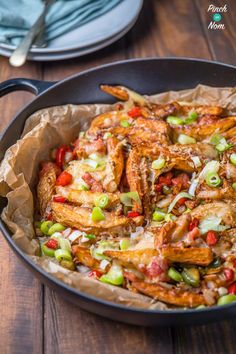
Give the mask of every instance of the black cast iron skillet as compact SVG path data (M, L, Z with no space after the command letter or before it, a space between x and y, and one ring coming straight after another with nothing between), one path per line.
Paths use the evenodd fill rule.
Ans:
M16 142L20 136L26 119L34 112L39 109L56 105L68 104L95 103L95 102L106 103L115 102L111 98L99 90L100 83L124 85L144 94L152 94L172 90L180 90L194 87L199 83L217 87L236 86L236 67L207 61L181 58L150 58L118 62L89 70L73 76L57 83L25 79L12 79L0 84L0 97L15 90L26 90L34 93L38 96L19 113L15 117L3 133L0 139L0 158L2 159L7 148ZM93 297L77 291L48 274L27 257L12 241L11 233L1 220L0 226L3 233L10 246L27 267L44 283L48 285L74 304L94 313L116 320L138 325L155 325L166 326L204 323L236 316L236 303L224 306L195 310L185 310L149 311L136 308L129 308ZM0 198L0 214L6 204L6 199Z

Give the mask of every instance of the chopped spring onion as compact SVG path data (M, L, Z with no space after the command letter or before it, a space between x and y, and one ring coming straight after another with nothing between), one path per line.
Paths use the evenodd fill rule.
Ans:
M110 265L110 262L108 260L104 259L100 262L100 269L105 270L108 265Z
M56 232L60 232L65 230L65 228L62 224L58 223L54 223L56 224L52 225L48 231L48 235L50 235L50 236L54 234Z
M130 246L130 240L127 238L120 240L119 244L120 246L121 251L127 250Z
M96 236L93 234L87 234L83 236L87 238L90 239L96 239Z
M72 242L73 242L79 238L81 235L82 237L84 233L78 230L76 230L72 231L68 236L68 239Z
M232 294L228 294L226 295L225 295L219 298L217 304L218 305L226 305L236 301L236 295Z
M173 221L177 219L178 218L174 215L170 213L166 214L164 219L165 219L166 222Z
M90 159L85 159L84 158L83 163L89 166L93 169L96 169L98 166L99 165L97 161Z
M110 269L107 274L102 275L99 279L101 281L105 283L107 283L118 286L122 284L124 280L122 268L118 263L114 262L113 263Z
M79 191L88 191L89 189L89 187L88 186L83 184L84 185L80 185L78 188Z
M107 157L105 156L101 156L101 155L97 153L93 153L89 155L89 159L94 160L92 161L98 162L96 163L100 166L106 164L107 160Z
M210 173L218 173L220 166L219 162L215 160L211 160L213 161L208 162L203 169L199 175L199 181L201 181L205 179L207 174Z
M109 197L105 194L101 194L100 196L95 198L94 201L95 206L98 207L102 208L102 209L106 207L109 203Z
M40 230L44 233L42 234L48 235L48 233L49 229L53 226L53 222L51 221L44 221L41 223Z
M193 162L195 167L197 168L201 166L202 164L200 158L197 156L192 156L191 158Z
M193 179L193 181L192 181L188 192L191 196L195 196L195 194L199 181L198 179Z
M66 260L62 260L60 263L61 266L67 269L74 271L75 269L75 263L74 265L73 261Z
M164 220L166 215L167 214L159 210L155 210L152 216L152 220L154 221L158 221L159 222Z
M181 145L190 144L194 144L196 143L196 139L184 134L180 134L178 138L178 143L183 144Z
M108 132L106 132L103 137L103 139L107 140L109 138L113 136L112 133Z
M211 230L214 231L223 231L229 228L228 226L220 225L220 224L222 220L221 218L213 215L212 215L205 218L200 222L199 227L201 234L204 234Z
M99 221L105 220L105 216L101 208L97 206L93 208L91 218L92 216L92 221L98 222Z
M197 120L198 116L197 112L193 111L189 112L189 114L187 118L185 118L185 124L188 124L193 122Z
M130 192L126 193L123 193L120 195L120 199L121 203L125 205L126 206L133 206L132 201L134 201L139 204L141 204L141 202L138 192Z
M55 257L59 262L63 260L72 261L72 257L70 252L68 250L62 249L57 249L55 252Z
M43 244L41 246L42 253L46 256L50 257L54 257L55 255L55 250L46 246L47 245Z
M236 165L236 153L232 153L230 156L230 162L234 165Z
M183 119L176 116L168 116L166 122L167 120L167 123L174 125L180 125L184 124L184 123Z
M212 174L211 172L207 174L205 179L208 186L212 187L216 187L220 185L221 184L221 180L218 174L213 172Z
M232 188L236 190L236 183L235 181L232 185Z
M60 238L57 238L59 243L60 248L63 250L67 250L67 251L71 252L71 245L69 240L62 237L58 237Z
M181 273L178 272L175 268L171 267L170 267L168 271L168 276L173 280L177 282L181 282L183 279Z
M196 268L191 268L187 269L184 269L182 273L182 276L185 283L194 287L198 287L199 286L200 278L200 274L198 269Z
M185 198L191 199L193 198L189 193L185 192L180 192L180 193L176 195L176 196L169 206L168 209L168 213L170 213L176 204L180 199Z
M126 120L122 120L120 123L121 126L125 128L129 127L131 124Z
M162 169L165 165L165 159L160 157L158 159L153 161L151 167L156 170L157 169Z
M232 147L232 144L228 144L226 140L222 135L218 134L213 134L210 140L211 145L212 144L215 145L216 149L220 152L226 151L227 150Z

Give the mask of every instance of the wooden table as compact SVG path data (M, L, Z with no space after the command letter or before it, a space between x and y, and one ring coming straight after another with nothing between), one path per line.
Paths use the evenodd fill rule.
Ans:
M39 354L43 353L52 354L84 354L101 353L105 354L122 353L129 354L158 353L162 354L181 353L203 354L208 353L236 353L236 321L228 321L202 326L183 328L149 328L127 325L110 321L79 309L68 303L52 291L38 282L28 270L24 268L9 248L4 239L0 238L0 280L1 284L0 299L0 354ZM236 50L236 35L235 18L236 7L235 0L227 1L228 12L223 14L224 30L208 30L208 24L211 19L207 9L210 2L203 0L144 0L145 4L139 19L133 29L123 38L111 46L96 53L85 57L62 62L42 63L28 63L21 69L11 68L5 58L0 57L0 81L15 77L25 77L49 80L59 80L67 76L97 65L123 59L137 57L160 56L181 56L203 58L235 64ZM5 127L16 112L33 97L29 94L17 92L1 99L1 130ZM219 6L224 5L221 1L215 0L214 5Z

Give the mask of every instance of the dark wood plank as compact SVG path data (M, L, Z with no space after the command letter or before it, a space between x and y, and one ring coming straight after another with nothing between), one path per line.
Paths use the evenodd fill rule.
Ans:
M217 0L213 2L208 2L204 0L195 0L198 10L198 12L201 18L202 28L207 39L213 60L221 61L226 63L235 65L236 61L236 28L235 23L236 11L235 0L230 0L226 2L222 2L221 0ZM227 12L221 12L222 19L219 23L225 25L225 29L208 29L208 25L212 20L212 12L207 12L208 6L213 3L217 7L221 7L227 4Z
M107 354L117 354L121 353L130 354L141 354L145 353L152 354L169 354L173 353L172 343L170 330L166 329L147 328L123 324L105 319L94 315L79 309L65 301L60 297L46 288L45 315L45 353L56 354L98 354L102 353Z
M43 339L42 326L42 286L36 279L21 263L12 252L0 233L0 282L1 286L0 297L0 353L8 354L22 354L29 353L42 354L42 344ZM2 130L12 118L13 115L25 104L29 101L31 95L20 92L1 98L0 104L1 112L0 129ZM20 76L33 77L40 77L40 67L33 64L27 64L20 72L10 67L6 58L0 58L0 82L12 77Z

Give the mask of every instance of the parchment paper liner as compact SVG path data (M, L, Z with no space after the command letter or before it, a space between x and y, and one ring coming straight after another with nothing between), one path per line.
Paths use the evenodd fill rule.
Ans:
M46 271L67 284L85 293L113 302L124 304L131 307L137 307L149 309L167 309L166 305L139 294L135 294L117 287L104 284L89 278L77 272L72 272L63 268L47 257L37 257L38 242L34 238L33 222L34 206L34 187L37 182L38 169L40 161L48 159L51 149L61 144L66 144L74 140L80 131L86 130L94 116L111 109L112 105L97 104L91 105L69 105L51 107L36 112L27 119L21 139L8 149L0 165L0 195L8 198L8 205L3 211L1 217L12 232L14 241L30 257ZM227 109L227 114L236 114L236 88L215 88L199 85L194 89L190 89L177 92L172 91L155 95L150 97L153 102L164 103L175 100L192 104L205 104L220 105Z

